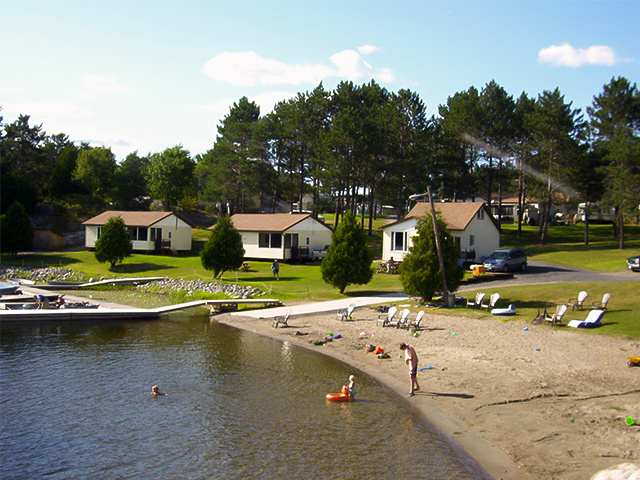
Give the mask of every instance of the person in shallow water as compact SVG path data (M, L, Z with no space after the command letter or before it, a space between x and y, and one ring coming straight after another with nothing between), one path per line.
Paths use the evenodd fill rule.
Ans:
M347 395L349 401L355 401L355 377L356 376L352 375L349 378L350 382L349 385L346 385L342 387L342 395Z
M152 394L155 396L161 396L166 395L165 393L161 393L158 385L154 385L152 388Z
M417 391L420 389L419 384L417 378L417 374L418 358L414 348L410 345L406 344L403 341L399 346L400 350L405 351L405 362L409 367L409 372L411 383L410 391L408 396L413 396L415 391Z

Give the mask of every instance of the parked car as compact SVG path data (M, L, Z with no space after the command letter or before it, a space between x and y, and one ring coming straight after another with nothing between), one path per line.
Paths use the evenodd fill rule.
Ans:
M627 268L633 271L639 271L640 273L640 254L639 256L631 257L627 259Z
M313 250L313 261L322 261L326 256L329 245L325 245L323 249L321 250Z
M527 256L521 249L502 249L494 252L487 258L484 261L484 266L486 271L501 271L506 272L509 270L525 270L527 266Z

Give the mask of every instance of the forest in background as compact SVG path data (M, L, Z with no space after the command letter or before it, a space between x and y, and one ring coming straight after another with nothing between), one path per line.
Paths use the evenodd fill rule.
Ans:
M344 211L369 213L368 226L362 214L362 226L371 229L373 216L380 205L392 205L399 219L407 210L410 196L431 188L441 200L499 199L506 193L518 195L521 216L525 200L535 198L543 206L539 234L544 244L552 205L567 204L575 208L579 202L615 209L617 233L623 239L624 220L637 215L640 192L640 94L636 86L621 76L604 85L585 112L573 108L557 88L532 97L525 93L516 98L492 80L479 91L475 86L454 95L438 108L438 116L426 117L426 107L418 95L410 90L390 92L373 81L360 85L343 81L331 92L322 86L277 104L272 113L261 116L259 107L243 96L220 123L212 149L194 155L178 144L163 151L141 155L135 150L119 163L109 147L95 147L71 140L64 132L49 136L41 125L30 125L30 116L22 115L13 123L0 122L1 213L17 199L30 214L42 203L52 204L56 212L84 220L104 210L200 209L219 214L277 210L278 202L302 209L302 197L311 195L310 209L314 215L327 211L336 212L336 225Z

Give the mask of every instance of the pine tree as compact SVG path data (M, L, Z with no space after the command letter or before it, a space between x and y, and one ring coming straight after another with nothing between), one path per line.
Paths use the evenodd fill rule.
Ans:
M211 234L210 238L206 244L200 255L203 268L214 271L214 278L221 277L225 271L235 270L241 267L243 263L245 252L242 241L242 236L234 226L229 216L221 216L218 220Z
M409 248L409 253L404 257L400 270L400 280L404 288L405 293L421 297L426 301L430 301L435 293L443 290L442 275L440 268L435 235L432 219L429 215L423 220L419 221L417 227L417 235L412 238L413 246ZM453 293L457 290L464 275L463 269L458 266L459 250L455 244L444 220L438 217L438 224L443 253L448 290Z
M110 218L102 229L100 237L95 244L95 257L98 262L103 263L109 262L112 269L119 261L121 264L125 257L130 257L132 253L132 248L131 235L122 218L118 216Z
M358 226L355 216L347 211L342 222L332 236L332 242L321 265L322 278L327 283L339 289L342 295L347 286L353 284L360 285L369 283L373 276L371 255L367 248L365 232Z

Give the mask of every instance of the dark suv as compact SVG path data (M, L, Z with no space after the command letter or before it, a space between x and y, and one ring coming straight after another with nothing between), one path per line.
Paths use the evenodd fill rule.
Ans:
M527 266L527 256L521 249L502 249L496 251L484 260L484 266L487 271L499 271L506 272L509 270L525 270Z

